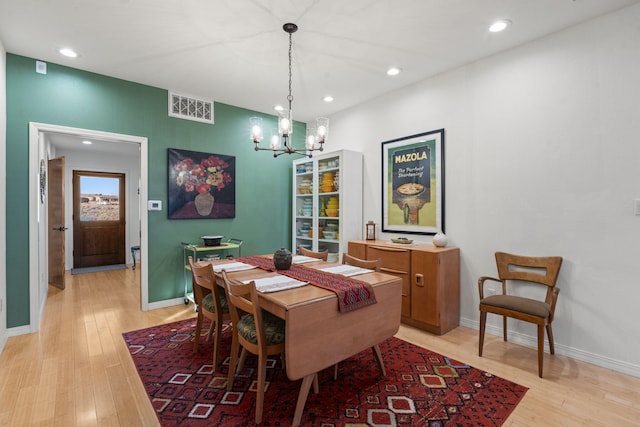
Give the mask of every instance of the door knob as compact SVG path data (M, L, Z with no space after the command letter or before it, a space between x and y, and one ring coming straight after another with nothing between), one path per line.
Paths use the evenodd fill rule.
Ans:
M64 231L69 228L65 227L61 226L62 227L54 227L53 230L62 231Z

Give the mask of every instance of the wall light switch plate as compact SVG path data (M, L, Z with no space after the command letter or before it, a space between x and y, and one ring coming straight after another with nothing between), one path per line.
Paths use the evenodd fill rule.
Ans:
M148 203L148 210L151 211L161 211L162 209L162 201L158 200L149 200Z
M640 199L635 199L634 202L634 215L639 216L640 216Z

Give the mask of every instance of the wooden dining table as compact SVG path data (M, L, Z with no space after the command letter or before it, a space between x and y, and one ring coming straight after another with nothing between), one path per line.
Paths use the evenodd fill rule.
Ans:
M315 374L360 352L373 347L394 335L399 329L401 314L401 301L402 283L400 278L380 272L371 272L358 275L352 278L370 284L375 294L376 303L347 312L340 312L336 294L332 291L310 284L297 288L259 294L261 307L284 320L286 324L285 353L286 374L290 380L303 379L292 422L294 427L300 424L306 400ZM254 269L227 273L230 278L243 281L273 276L279 273L255 268ZM335 263L318 261L303 264L305 267L319 269L340 265ZM219 286L224 286L221 276L216 275ZM212 261L214 265L228 262L228 260Z

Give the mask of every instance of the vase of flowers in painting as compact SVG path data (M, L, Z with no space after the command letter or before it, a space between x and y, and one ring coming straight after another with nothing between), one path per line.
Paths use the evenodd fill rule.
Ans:
M229 164L217 156L212 155L203 159L199 162L195 162L192 158L188 157L177 163L173 167L177 172L176 183L179 187L183 187L186 193L198 192L193 200L197 214L202 217L206 217L210 216L213 210L215 199L212 192L217 191L221 191L232 179L231 175L225 171L229 166Z
M212 211L214 204L215 198L211 193L207 191L208 192L200 193L195 196L194 201L197 213L201 216L208 216Z

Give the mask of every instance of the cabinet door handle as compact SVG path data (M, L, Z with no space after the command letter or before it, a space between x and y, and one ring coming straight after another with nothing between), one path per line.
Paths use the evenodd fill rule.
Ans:
M380 272L384 272L394 274L407 274L407 272L406 271L396 270L388 268L382 267Z
M416 282L416 286L423 287L424 287L424 279L423 274L416 274L415 276Z
M370 248L371 248L382 251L391 252L407 252L409 251L405 249L401 249L393 248L383 247L371 245Z

